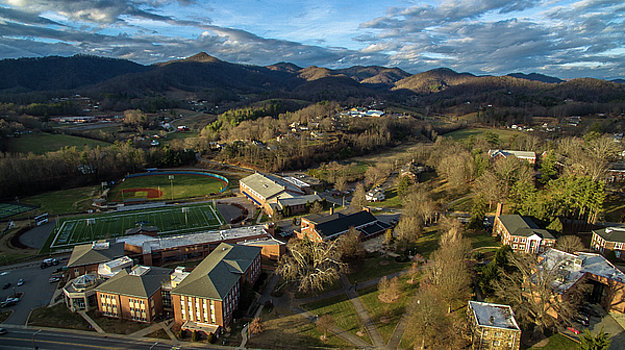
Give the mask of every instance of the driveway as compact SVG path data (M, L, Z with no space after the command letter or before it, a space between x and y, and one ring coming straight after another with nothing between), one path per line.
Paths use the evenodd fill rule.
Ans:
M31 310L40 306L48 305L55 290L57 284L48 282L50 275L61 265L40 270L39 263L33 265L11 270L11 266L8 266L0 268L0 286L4 286L7 283L11 283L11 287L7 289L0 289L0 299L5 300L10 294L23 292L22 300L15 305L6 308L1 310L13 310L13 313L5 323L11 324L24 325ZM17 282L22 277L26 282L21 286L17 286Z

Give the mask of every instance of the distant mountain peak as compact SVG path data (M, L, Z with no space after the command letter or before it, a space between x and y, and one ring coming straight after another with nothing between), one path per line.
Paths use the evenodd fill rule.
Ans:
M271 70L291 73L295 73L301 70L302 68L292 63L286 62L281 62L265 67Z
M220 60L215 57L210 55L205 52L200 52L184 59L182 60L187 62L191 61L192 62L211 63L216 62L221 62L221 60Z

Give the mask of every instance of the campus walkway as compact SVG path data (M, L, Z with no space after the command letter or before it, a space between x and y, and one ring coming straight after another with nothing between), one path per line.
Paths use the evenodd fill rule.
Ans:
M378 329L368 313L364 305L355 290L355 286L351 285L349 281L345 275L341 275L340 281L342 282L344 292L347 294L358 316L363 324L369 335L376 349L386 349L386 345L383 340L380 334Z

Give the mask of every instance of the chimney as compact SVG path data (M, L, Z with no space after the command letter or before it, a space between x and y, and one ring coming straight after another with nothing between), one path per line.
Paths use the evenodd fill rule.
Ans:
M330 207L330 215L333 215L334 213L334 207L332 207L334 206Z
M497 207L495 217L499 217L502 213L503 205L500 201L498 204L497 202Z

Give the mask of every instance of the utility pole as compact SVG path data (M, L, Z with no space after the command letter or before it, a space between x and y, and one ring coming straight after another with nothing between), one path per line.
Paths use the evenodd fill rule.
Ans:
M169 177L168 177L170 181L171 187L171 199L173 202L174 198L174 192L173 185L174 175L169 175Z

